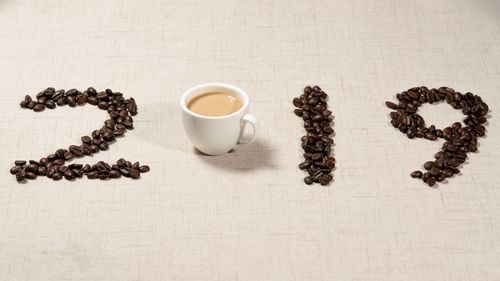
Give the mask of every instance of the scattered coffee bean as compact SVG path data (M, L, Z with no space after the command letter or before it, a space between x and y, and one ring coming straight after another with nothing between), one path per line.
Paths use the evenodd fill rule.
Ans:
M434 186L436 182L442 182L447 178L459 173L460 171L457 167L464 163L468 152L477 152L477 138L485 135L485 131L486 116L489 111L489 107L480 97L469 92L464 94L447 87L442 87L438 89L429 89L425 86L412 88L396 95L399 104L388 101L385 106L396 111L390 112L391 124L400 131L406 134L408 138L424 138L433 141L443 137L445 140L441 151L435 154L435 160L426 162L423 167L429 172L424 173L417 171L411 173L411 177L420 178L430 186ZM425 103L436 103L443 101L451 105L454 109L461 110L466 116L464 123L456 122L450 126L443 129L439 129L432 125L426 128L424 119L417 113L418 107Z
M150 167L147 165L143 165L139 167L139 171L142 173L145 173L150 171Z
M15 166L10 169L10 173L16 176L16 181L23 182L27 179L33 180L40 176L46 176L55 180L65 179L71 180L85 176L90 179L99 179L119 178L123 175L127 177L139 178L141 173L149 172L150 168L146 165L140 165L138 161L133 164L122 158L116 164L112 165L101 161L93 165L72 164L65 166L66 161L70 161L75 157L81 157L97 153L101 150L107 150L110 144L115 140L115 136L121 136L128 130L133 129L133 118L137 113L137 106L133 98L125 99L122 93L114 92L109 89L98 93L94 88L90 87L84 92L73 89L67 91L59 90L49 87L36 95L36 100L27 95L19 106L38 112L42 111L46 108L52 109L67 104L71 107L87 104L96 105L101 109L107 111L110 117L104 123L103 127L92 132L91 136L82 136L80 145L72 145L65 149L59 149L54 153L42 158L38 161L30 160L28 166L25 160L18 160L14 162Z
M411 177L416 178L421 178L423 174L421 171L415 171L411 173Z
M304 120L304 127L306 134L301 138L305 161L299 164L299 169L306 170L309 175L304 178L304 183L309 185L315 182L324 185L328 185L333 179L331 173L335 166L335 158L330 156L333 140L330 136L335 132L331 125L333 119L332 113L328 108L327 100L328 96L319 86L308 86L303 89L303 94L293 99L293 105L298 108L293 112Z

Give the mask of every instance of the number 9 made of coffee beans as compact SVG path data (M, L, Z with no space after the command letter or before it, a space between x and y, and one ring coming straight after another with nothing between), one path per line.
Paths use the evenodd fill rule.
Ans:
M133 129L133 118L138 112L136 103L133 98L125 99L122 93L113 91L109 89L98 93L92 86L82 92L75 89L66 90L59 90L49 87L32 98L28 94L20 104L21 108L30 109L36 112L40 112L46 109L54 109L58 106L68 106L73 108L89 104L108 112L110 118L105 121L102 128L94 130L90 136L81 136L81 144L71 145L67 148L62 148L38 160L15 160L14 165L10 170L10 174L15 175L17 181L21 183L35 179L40 176L45 176L55 181L63 179L72 180L85 176L89 179L99 179L104 180L125 177L136 179L143 173L147 172L151 169L146 165L142 165L138 162L132 163L121 157L114 165L100 161L95 164L81 164L73 163L66 166L66 162L75 158L79 158L107 150L116 139L124 136L125 132Z
M445 141L440 151L435 154L434 160L428 161L423 165L424 171L417 170L411 173L411 177L420 179L430 186L435 186L436 182L441 182L460 173L459 167L468 159L468 153L478 151L478 137L484 137L486 132L485 125L489 107L480 97L469 92L463 94L448 87L443 87L433 90L423 86L412 88L396 95L397 102L386 101L386 106L393 110L390 114L391 124L410 139L423 138L432 141L442 137ZM460 110L466 116L462 123L456 122L443 129L436 128L433 124L427 127L423 117L417 113L418 107L425 103L437 103L444 101L455 109Z

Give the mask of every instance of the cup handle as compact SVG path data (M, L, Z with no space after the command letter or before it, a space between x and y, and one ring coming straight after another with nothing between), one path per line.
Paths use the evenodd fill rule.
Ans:
M257 118L251 114L247 114L242 117L241 122L242 122L242 126L239 141L238 139L238 144L242 144L247 145L245 144L250 144L255 141L255 140L257 136L257 130L258 132L260 126ZM246 124L250 124L252 126L253 130L252 136L251 136L249 140L242 140L241 137L246 126Z

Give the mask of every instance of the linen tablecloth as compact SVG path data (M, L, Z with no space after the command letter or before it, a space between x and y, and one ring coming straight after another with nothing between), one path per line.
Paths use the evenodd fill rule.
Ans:
M169 1L93 0L55 1L0 0L0 280L420 280L500 280L500 129L500 9L498 1L490 0L378 0L270 0L248 1L232 0ZM8 171L16 159L38 159L60 148L79 143L80 137L101 126L107 114L92 107L62 108L36 113L18 107L25 94L36 94L49 86L65 89L93 86L100 90L110 88L135 98L139 107L135 128L105 151L77 162L115 161L120 157L150 165L152 169L139 180L122 179L103 182L83 179L72 182L42 178L19 185ZM479 138L479 153L471 154L460 175L433 189L408 175L418 169L440 149L443 141L411 140L390 126L385 100L395 100L395 94L421 84L430 87L448 86L480 95L491 107L486 138ZM215 81L236 84L251 96L251 111L262 123L257 142L218 158L196 154L184 133L180 119L179 96L195 84ZM301 160L300 138L304 133L301 120L294 115L291 101L307 84L320 85L330 96L329 104L334 114L336 171L330 187L303 185L304 173L297 168ZM442 128L465 117L445 104L423 105L420 111L427 121Z

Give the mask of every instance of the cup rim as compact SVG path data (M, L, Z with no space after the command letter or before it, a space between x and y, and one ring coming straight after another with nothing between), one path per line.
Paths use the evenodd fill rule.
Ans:
M215 82L205 83L194 86L189 89L181 95L180 104L183 111L192 116L205 119L223 119L232 117L239 114L247 109L249 105L249 98L245 91L236 86L230 84ZM204 88L208 88L209 87L218 87L226 89L229 91L238 95L243 99L243 106L238 110L232 113L227 115L217 116L207 116L196 113L190 110L187 106L187 98L192 92L197 91Z

